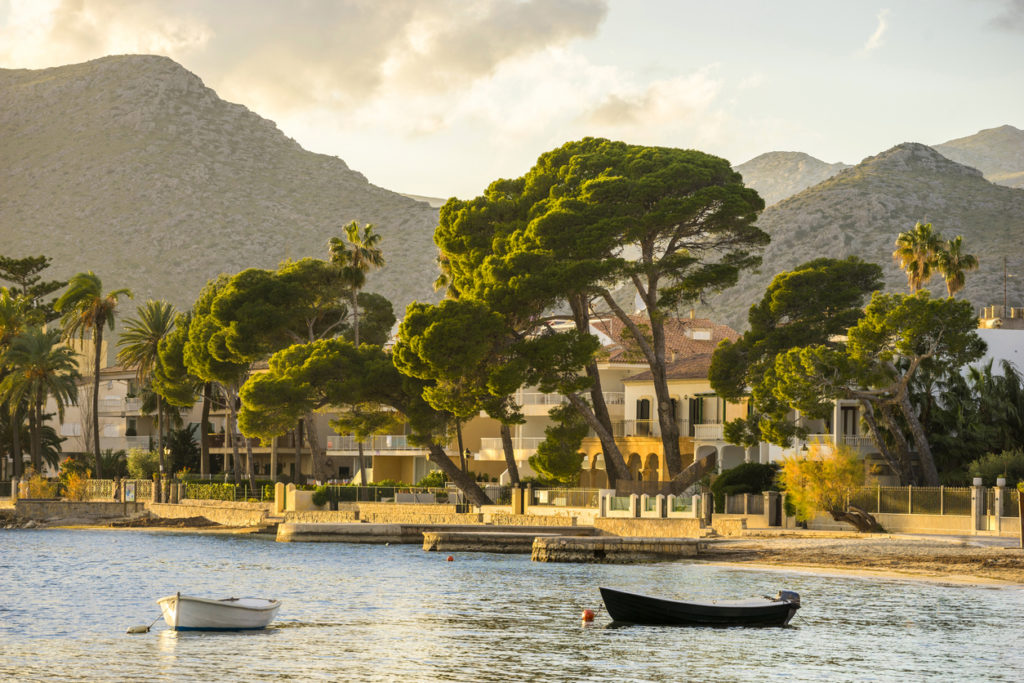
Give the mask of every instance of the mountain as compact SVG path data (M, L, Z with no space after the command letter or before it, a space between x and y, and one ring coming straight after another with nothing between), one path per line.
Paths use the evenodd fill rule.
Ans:
M1024 276L1024 191L990 183L978 170L953 162L932 148L916 143L904 143L871 158L764 210L757 224L772 236L759 273L746 273L736 287L709 301L710 308L700 310L707 317L741 330L745 328L748 308L760 298L774 274L820 256L845 257L852 254L883 266L887 290L906 292L906 278L891 256L897 234L912 228L917 221L932 222L934 229L946 238L963 235L966 250L979 258L979 269L968 274L966 288L957 296L971 300L978 307L1003 303L1003 258L1008 257L1009 272ZM1020 305L1024 298L1024 277L1007 280L1009 305ZM944 285L938 276L929 283L933 292L945 295Z
M1011 187L1024 188L1024 132L1008 124L996 128L986 129L970 136L953 140L934 146L936 150L951 160L979 169L991 182Z
M0 254L16 257L44 254L53 258L49 279L94 269L108 289L127 287L133 290L136 303L158 297L186 310L209 278L249 267L275 268L283 259L307 257L327 258L328 239L343 234L342 226L353 220L376 225L387 266L369 276L367 289L388 296L399 315L412 299L435 300L436 250L431 239L439 211L429 205L373 185L339 158L307 152L269 121L239 105L223 101L196 76L168 58L152 56L112 56L81 64L38 70L0 70Z
M734 168L743 176L746 185L758 191L768 207L803 190L827 179L850 166L842 163L829 164L801 152L769 152L758 156Z

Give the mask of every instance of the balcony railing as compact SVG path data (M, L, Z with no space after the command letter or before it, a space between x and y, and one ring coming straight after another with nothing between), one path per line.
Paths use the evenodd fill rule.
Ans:
M410 446L407 435L375 435L362 441L364 451L389 451L414 449L418 446ZM327 437L327 450L355 451L358 449L359 440L350 435L346 436L334 435Z
M109 449L114 451L123 450L129 450L135 448L143 450L150 450L152 441L152 448L155 449L156 437L146 435L142 436L118 436L114 437L100 436L100 446L101 450L105 450Z
M720 441L724 440L724 424L695 424L693 438L700 441Z
M521 455L525 451L535 451L545 437L514 437L512 440L513 450L517 455ZM504 447L501 438L482 438L480 453L482 456L493 455L502 455L504 452Z
M567 399L562 394L551 394L540 392L531 392L523 391L517 393L516 398L517 402L524 406L533 405L559 405L567 403ZM603 392L603 394L606 405L624 405L624 392ZM583 398L588 399L590 394L585 393Z

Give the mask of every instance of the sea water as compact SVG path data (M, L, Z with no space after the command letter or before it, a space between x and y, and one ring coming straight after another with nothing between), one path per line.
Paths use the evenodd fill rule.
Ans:
M0 530L0 680L135 680L244 681L260 680L541 681L731 681L792 680L849 681L1018 681L1024 678L1024 591L1021 587L954 585L920 581L722 567L686 562L616 565L532 563L527 556L478 553L427 553L417 546L283 543L251 537L120 530ZM673 598L740 598L796 590L804 603L788 628L610 627L597 589L600 585ZM158 618L157 598L177 592L208 597L267 597L284 602L273 625L265 631L230 633L172 633L160 620L150 633L131 635L125 629ZM584 608L598 612L592 625L580 622Z

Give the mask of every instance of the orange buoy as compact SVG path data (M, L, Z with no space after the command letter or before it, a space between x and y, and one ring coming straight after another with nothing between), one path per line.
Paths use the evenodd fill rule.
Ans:
M454 557L450 555L447 557L447 561L449 562L453 562L454 561Z
M585 609L582 613L582 622L590 622L594 621L595 616L595 612L590 609Z

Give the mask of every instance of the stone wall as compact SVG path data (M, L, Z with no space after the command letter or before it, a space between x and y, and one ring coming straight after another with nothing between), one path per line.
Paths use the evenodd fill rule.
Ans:
M351 510L341 510L337 511L325 510L304 510L302 511L288 511L284 513L285 521L289 523L344 523L359 522L359 517L358 512Z
M108 502L104 501L76 501L19 499L15 505L16 514L19 518L40 521L66 520L70 523L78 522L87 523L99 520L123 518L144 510L145 503Z
M484 524L483 515L478 513L441 513L417 512L413 510L405 511L401 509L405 505L396 505L391 510L369 511L360 510L359 519L364 522L372 524L399 524L422 525L480 525Z
M206 500L190 500L179 504L151 503L145 504L151 514L158 517L175 519L195 517L202 517L218 524L231 527L249 527L263 524L271 509L272 503L259 503Z
M484 515L485 520L489 523L498 526L577 526L577 518L566 514L557 515L553 514L547 515L539 515L531 514L515 515L508 512L491 512Z
M626 563L645 562L698 556L702 544L696 540L685 538L649 538L638 537L622 538L600 537L541 537L535 539L532 548L531 560L539 562L616 563Z
M695 518L678 518L658 519L636 518L597 518L592 525L606 535L628 537L690 538L697 538L708 534L709 530L705 528L703 521Z

